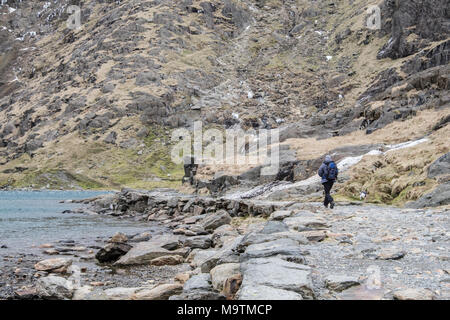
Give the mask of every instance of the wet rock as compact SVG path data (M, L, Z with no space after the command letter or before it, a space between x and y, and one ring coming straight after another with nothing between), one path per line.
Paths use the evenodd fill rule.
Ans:
M118 260L129 251L131 250L132 246L129 245L125 243L110 243L105 246L105 247L101 249L96 253L95 257L99 262L104 263L112 263L117 261Z
M39 296L45 299L71 299L73 295L74 291L72 283L64 278L52 275L38 279L36 285L36 289Z
M69 267L72 263L72 259L58 258L52 258L54 259L49 259L43 260L35 264L34 267L37 271L42 271L58 273L65 273Z
M238 263L225 263L227 264L222 264L215 267L210 271L211 278L212 284L215 290L220 291L222 291L224 287L226 281L230 278L237 275L240 275L240 264Z
M435 296L433 292L429 290L420 288L408 288L406 289L398 290L393 293L393 298L396 300L434 300Z
M169 297L173 295L177 295L181 293L184 287L180 284L176 283L174 284L163 284L150 289L144 289L137 292L131 296L131 300L165 300L169 299Z
M360 284L360 283L357 277L348 276L342 275L330 275L325 278L325 283L328 289L332 291L340 292L349 288Z
M231 222L231 217L226 210L220 210L216 212L207 216L202 222L202 227L206 230L213 230L223 225L228 224Z

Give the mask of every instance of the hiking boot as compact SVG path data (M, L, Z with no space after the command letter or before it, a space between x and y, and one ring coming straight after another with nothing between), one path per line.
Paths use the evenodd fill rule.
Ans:
M324 204L324 207L327 208L328 208L328 204Z
M335 205L335 203L333 202L331 202L330 207L330 209L333 209Z

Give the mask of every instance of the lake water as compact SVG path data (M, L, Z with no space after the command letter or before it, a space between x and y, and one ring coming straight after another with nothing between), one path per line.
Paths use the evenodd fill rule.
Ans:
M79 204L59 203L62 200L90 198L107 192L75 191L0 191L0 246L8 246L0 250L0 255L13 251L25 253L44 243L54 243L60 240L72 240L85 243L92 241L99 237L111 236L118 231L127 234L135 234L152 230L152 226L144 223L137 223L101 216L95 216L79 214L62 214L62 211L83 206Z

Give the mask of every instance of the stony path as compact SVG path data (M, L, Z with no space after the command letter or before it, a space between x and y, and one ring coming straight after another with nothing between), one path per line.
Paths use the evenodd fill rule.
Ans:
M369 277L375 270L379 275L378 279L387 297L394 291L404 288L424 288L432 290L441 298L450 299L450 226L449 211L444 209L426 210L419 210L401 209L390 207L368 206L339 206L332 210L327 210L318 205L298 205L299 208L305 208L316 211L317 216L324 218L331 226L326 232L328 236L320 243L304 245L311 254L307 257L307 263L316 270L319 280L325 275L347 275L363 279ZM340 297L322 290L323 298Z
M419 210L351 203L339 203L334 210L324 208L320 203L276 202L230 202L220 199L179 196L171 193L165 198L161 195L128 190L114 196L95 201L102 206L96 208L103 214L141 220L159 221L170 228L164 235L149 235L137 242L122 234L115 235L101 251L103 258L121 273L131 275L130 283L120 281L105 288L98 288L87 285L73 287L59 275L55 278L50 275L56 271L47 267L49 275L38 279L37 295L42 297L84 299L188 299L193 300L216 299L383 299L450 299L450 240L449 207ZM147 270L146 275L166 275L162 277L141 279L138 272L132 270ZM57 259L43 264L60 264L65 262ZM119 205L126 210L108 212ZM253 213L254 218L245 217L242 211Z

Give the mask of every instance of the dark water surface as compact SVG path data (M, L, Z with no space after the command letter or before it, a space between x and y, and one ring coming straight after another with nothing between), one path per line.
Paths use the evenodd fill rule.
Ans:
M128 234L134 234L150 230L148 224L123 221L107 217L78 214L62 214L63 210L81 208L81 204L58 203L62 200L70 200L90 198L108 192L76 191L0 191L0 246L8 246L0 250L0 255L17 251L24 253L31 252L33 247L46 243L54 243L60 240L73 240L86 243L100 237L110 236L119 231Z

